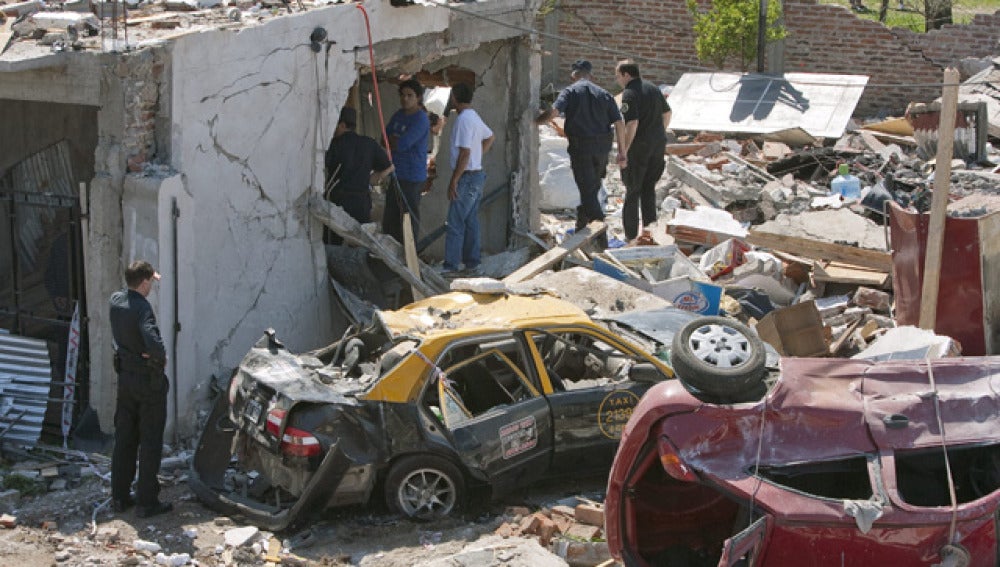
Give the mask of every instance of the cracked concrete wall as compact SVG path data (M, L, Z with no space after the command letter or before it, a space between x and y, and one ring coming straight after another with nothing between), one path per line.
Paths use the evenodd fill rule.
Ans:
M354 5L340 5L275 20L263 26L228 32L194 34L178 39L172 48L170 105L171 125L171 166L183 174L183 201L178 204L185 228L193 236L189 244L178 244L178 255L189 275L178 282L181 332L177 336L177 382L180 431L190 433L212 377L225 378L268 327L272 327L291 350L300 351L321 346L333 338L333 306L321 240L322 226L311 218L305 201L323 185L323 156L339 111L357 77L355 46L367 46L363 15ZM387 2L367 2L375 41L410 36L414 29L443 31L448 26L448 13L439 9L392 9ZM315 53L310 49L309 34L315 27L324 26L334 42Z

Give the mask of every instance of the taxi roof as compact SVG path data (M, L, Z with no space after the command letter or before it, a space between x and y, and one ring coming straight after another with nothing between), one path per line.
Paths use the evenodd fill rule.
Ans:
M381 311L380 316L388 332L394 336L407 335L425 338L461 333L473 330L521 328L559 323L564 324L586 324L592 321L583 310L569 302L547 294L520 295L461 292L450 292L421 300L394 311Z

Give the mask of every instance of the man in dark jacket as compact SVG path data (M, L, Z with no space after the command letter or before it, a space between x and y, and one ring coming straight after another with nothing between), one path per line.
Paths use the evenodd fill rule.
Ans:
M357 221L363 224L371 222L371 185L377 184L395 170L386 151L374 139L355 133L357 117L356 110L345 106L341 111L335 131L325 156L326 182L324 198L340 206ZM339 244L343 241L336 235L326 231L324 241L329 244Z
M581 204L578 208L576 230L582 229L591 221L605 219L604 207L599 198L601 182L605 175L614 136L612 130L618 138L618 153L617 160L620 167L626 164L623 145L624 123L612 96L608 92L591 81L592 64L588 61L580 59L571 65L572 84L561 91L551 109L536 117L536 123L541 124L549 121L559 112L565 117L565 129L572 172L580 195ZM607 236L602 233L598 238L598 246L606 248Z
M626 240L630 241L638 237L639 214L641 209L642 225L647 226L656 221L658 204L656 200L655 187L665 168L664 152L667 138L664 126L664 115L670 110L660 89L650 82L642 79L637 63L627 60L619 62L616 68L616 81L623 88L621 110L625 123L625 141L627 165L621 172L622 180L626 186L626 195L623 207L623 224Z
M115 345L115 367L118 377L115 421L115 441L112 460L112 504L116 512L123 512L138 503L137 514L143 518L172 511L172 504L159 501L160 486L157 477L161 462L163 435L166 419L168 382L164 372L166 353L151 305L146 298L160 276L149 262L138 260L131 263L125 271L127 288L113 293L110 299L110 322ZM130 489L136 470L136 457L138 456L138 477L135 503L131 498Z

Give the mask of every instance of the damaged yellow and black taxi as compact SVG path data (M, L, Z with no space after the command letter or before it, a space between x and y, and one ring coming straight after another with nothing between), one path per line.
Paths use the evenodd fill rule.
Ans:
M364 328L351 327L339 341L314 352L293 355L269 330L241 361L226 393L221 393L201 436L192 464L191 487L204 503L224 513L241 514L255 524L275 531L284 529L324 509L383 498L391 508L417 521L440 518L461 508L471 488L485 485L495 497L544 476L608 470L626 422L642 394L656 383L672 377L670 366L649 350L598 323L575 305L547 294L522 295L451 292L414 303L395 311L378 311Z

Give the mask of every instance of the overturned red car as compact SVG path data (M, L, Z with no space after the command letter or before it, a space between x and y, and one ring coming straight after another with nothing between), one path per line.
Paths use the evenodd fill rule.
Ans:
M684 377L656 385L643 398L628 422L611 472L605 506L607 538L613 555L629 566L848 566L892 565L995 566L1000 564L998 540L1000 473L1000 357L973 357L880 362L838 359L782 359L779 375L767 381L767 391L751 402L710 398L684 382Z

